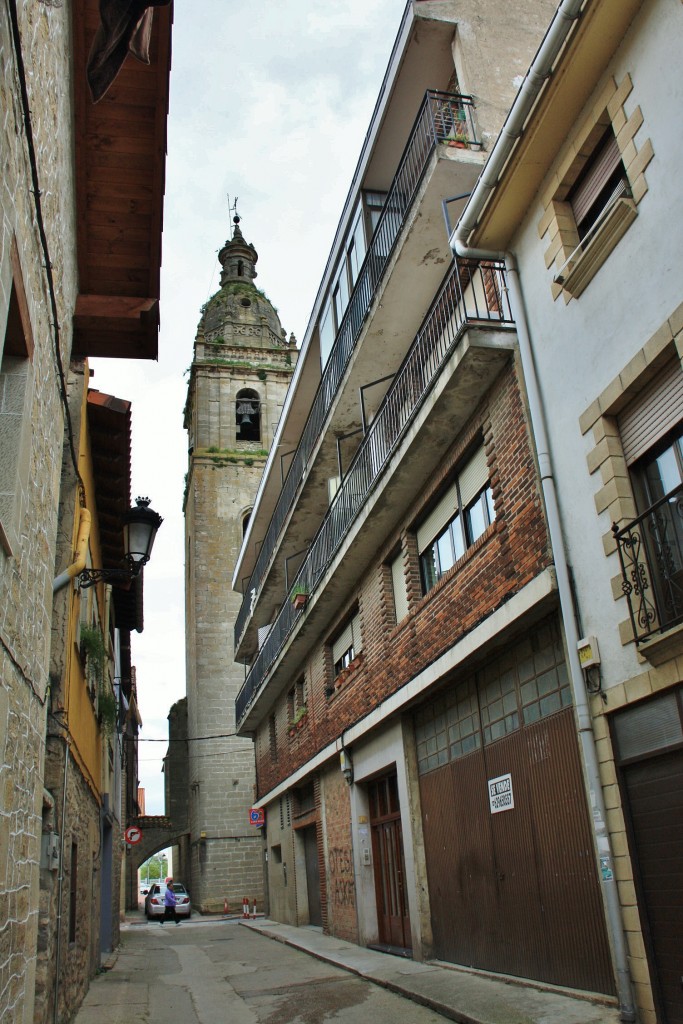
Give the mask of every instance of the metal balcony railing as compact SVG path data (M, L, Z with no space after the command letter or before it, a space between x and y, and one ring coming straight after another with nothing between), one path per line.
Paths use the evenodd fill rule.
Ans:
M683 485L679 485L636 519L622 528L613 526L622 569L622 589L627 599L634 635L638 643L683 622Z
M509 307L502 263L461 260L453 266L366 434L306 555L287 597L254 662L236 701L237 723L241 722L258 695L271 668L303 612L292 604L292 596L299 591L312 595L387 464L466 327L487 324L510 329L514 325Z
M252 608L252 597L258 594L269 565L281 531L300 485L306 476L308 460L315 447L373 299L434 149L439 143L466 137L469 146L479 147L472 118L472 97L429 91L422 103L364 260L326 365L298 446L295 452L248 583L235 625L235 650L239 645Z

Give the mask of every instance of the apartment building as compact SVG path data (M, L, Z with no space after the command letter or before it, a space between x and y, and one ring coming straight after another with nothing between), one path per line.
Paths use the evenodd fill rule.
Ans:
M544 471L546 502L555 509L551 539L555 552L566 552L563 619L577 687L585 686L583 731L595 739L595 752L585 761L592 788L604 795L593 807L600 818L603 888L612 890L610 914L623 925L624 945L616 949L623 1004L632 985L632 1003L640 1021L683 1021L683 993L680 982L683 928L677 908L683 883L681 781L683 772L681 530L683 403L683 294L679 270L683 256L678 225L682 202L675 172L680 155L680 77L677 68L677 43L683 29L683 8L675 1L561 3L528 79L536 85L520 92L479 186L452 237L456 254L505 252L529 395L532 426Z
M270 914L288 923L321 925L332 934L368 946L616 997L617 981L610 921L605 911L592 807L586 785L554 553L546 512L506 267L501 253L452 257L448 236L485 163L555 8L555 4L408 4L332 248L275 439L280 450L266 465L233 581L246 581L235 631L236 656L247 664L247 678L237 698L237 729L255 739L259 806L264 808Z

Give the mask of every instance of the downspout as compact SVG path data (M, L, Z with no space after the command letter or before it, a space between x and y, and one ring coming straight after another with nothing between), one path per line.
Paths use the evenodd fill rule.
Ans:
M614 961L621 1020L627 1024L637 1021L633 997L625 938L610 842L595 739L584 676L578 654L578 634L565 545L553 472L550 448L516 258L512 252L492 252L469 247L467 242L527 120L538 95L583 5L585 0L562 0L528 72L487 162L451 238L451 246L456 255L476 259L505 260L511 310L516 324L521 364L527 391L531 424L536 444L542 488L556 572L561 611L567 644L570 682L576 714L580 747L588 794L608 929Z
M91 514L87 508L81 507L79 511L80 515L74 562L53 580L53 594L62 589L86 567L86 561L91 525Z

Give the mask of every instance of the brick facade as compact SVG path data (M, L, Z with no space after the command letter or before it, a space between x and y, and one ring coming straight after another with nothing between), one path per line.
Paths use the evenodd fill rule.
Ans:
M363 647L358 666L330 696L325 691L333 682L329 643L317 645L306 667L309 712L304 727L289 737L286 697L280 698L274 707L277 741L277 759L271 756L267 721L257 731L257 775L259 795L267 793L334 739L453 646L552 563L527 430L525 410L514 364L510 364L490 391L462 437L455 442L427 492L406 511L400 530L386 541L377 560L360 578L358 597ZM479 435L484 437L496 512L495 522L426 595L422 597L414 527L420 516L450 477L470 442ZM387 561L400 544L404 552L410 612L404 620L396 624ZM345 608L336 625L341 625L349 609Z

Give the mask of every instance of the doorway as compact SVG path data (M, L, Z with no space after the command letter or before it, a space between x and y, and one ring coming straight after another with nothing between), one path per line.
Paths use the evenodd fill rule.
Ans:
M368 790L369 812L373 855L379 938L379 944L382 948L406 954L412 953L411 929L406 888L406 876L397 777L396 772L369 783Z

